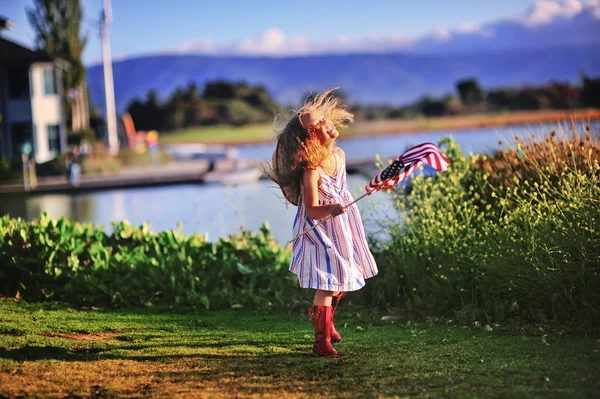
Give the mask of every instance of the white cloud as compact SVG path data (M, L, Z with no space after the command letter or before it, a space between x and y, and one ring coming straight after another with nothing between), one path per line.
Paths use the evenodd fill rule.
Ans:
M244 39L238 42L234 47L237 53L244 54L253 54L276 55L285 52L286 38L283 32L276 28L271 28L264 32L258 37Z
M460 33L477 33L481 31L482 29L480 24L468 22L467 22L460 24L457 30Z
M442 26L435 29L432 35L435 41L439 42L443 42L447 41L453 36L447 27Z
M585 10L591 14L595 19L600 20L600 0L588 0L584 5L584 10Z
M559 18L571 18L578 14L583 10L584 6L583 2L579 0L558 0L554 1L546 0L540 0L535 2L523 20L526 25L533 26L545 25L550 23Z
M221 55L270 56L295 56L319 54L370 53L378 53L416 49L423 43L433 43L439 46L451 45L456 40L468 40L472 37L483 40L497 37L493 23L481 25L476 23L464 22L455 29L451 30L444 25L421 37L410 38L397 31L383 35L355 38L345 35L327 39L315 39L302 34L289 36L280 28L272 27L256 35L229 42L217 42L208 38L202 38L167 48L166 52L173 53ZM558 20L571 19L583 13L600 20L600 0L537 0L527 12L510 18L509 20L528 26L532 29L550 24Z
M465 22L460 25L456 30L457 34L468 35L478 35L484 37L490 37L494 36L494 31L488 28L484 28L479 24L475 23Z
M200 40L182 43L182 44L167 49L168 52L183 53L191 53L214 54L218 52L216 43L210 39L200 39Z
M287 56L317 54L324 54L356 52L380 52L391 50L405 49L409 47L412 41L396 31L387 35L373 36L360 39L356 39L343 35L327 40L312 39L304 35L286 36L282 30L272 27L256 36L241 39L235 42L225 43L218 43L209 39L201 39L184 43L167 48L165 52L172 53L223 55L281 56Z

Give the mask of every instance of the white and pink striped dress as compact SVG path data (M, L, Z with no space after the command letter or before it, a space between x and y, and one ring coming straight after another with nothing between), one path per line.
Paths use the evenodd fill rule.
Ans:
M361 218L356 203L348 208L346 213L330 219L321 225L293 241L292 257L290 271L298 275L300 287L332 291L357 291L365 285L365 279L375 276L378 272L377 266L368 246ZM335 203L339 203L345 206L353 201L347 185L345 164L339 152L336 148L334 152L342 164L336 176L330 176L321 168L317 168L320 176L320 184L318 190L320 205ZM293 226L293 237L315 225L320 220L313 220L308 218L301 193L299 200L298 209Z

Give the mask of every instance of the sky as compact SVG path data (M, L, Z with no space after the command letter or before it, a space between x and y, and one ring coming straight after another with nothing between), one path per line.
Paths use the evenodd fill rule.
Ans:
M513 19L523 15L535 4L542 5L542 18L551 1L517 0L367 0L305 0L299 1L277 0L252 1L236 0L113 0L110 33L112 55L117 59L140 55L169 52L180 53L190 52L210 54L225 53L248 55L285 55L324 52L331 48L352 49L358 46L367 48L383 38L401 45L417 38L429 35L444 36L447 32L476 30L483 24L503 19ZM33 0L0 0L0 14L14 22L13 30L2 32L4 36L30 48L34 46L35 35L28 21L25 9L33 7ZM80 0L85 13L82 29L89 37L83 56L84 63L88 65L101 61L101 47L98 27L103 0Z

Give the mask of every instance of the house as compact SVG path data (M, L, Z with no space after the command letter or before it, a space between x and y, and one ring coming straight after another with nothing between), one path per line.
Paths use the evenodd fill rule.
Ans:
M63 106L60 61L53 61L46 53L25 48L0 36L0 157L6 157L10 159L20 159L23 145L27 143L31 144L37 163L47 162L66 150L66 130ZM0 17L0 32L7 21Z

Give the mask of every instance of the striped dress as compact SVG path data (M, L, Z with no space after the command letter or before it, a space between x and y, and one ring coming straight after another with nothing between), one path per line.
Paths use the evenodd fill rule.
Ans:
M332 291L357 291L365 285L365 279L375 276L378 272L377 266L368 246L361 218L356 203L348 208L346 213L330 219L308 233L294 240L290 270L298 276L300 287ZM336 176L331 176L321 168L317 168L320 178L318 192L320 205L339 203L345 206L353 201L347 185L345 164L339 152L336 148L334 152L342 164ZM319 220L313 220L308 218L301 193L293 226L293 237L315 225Z

